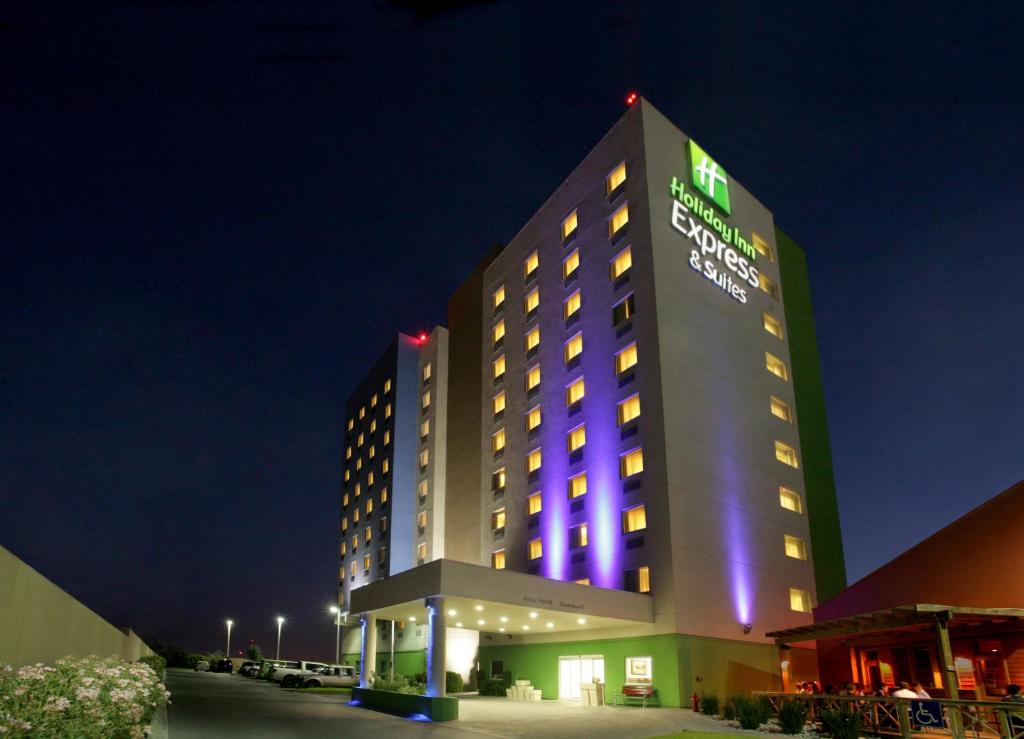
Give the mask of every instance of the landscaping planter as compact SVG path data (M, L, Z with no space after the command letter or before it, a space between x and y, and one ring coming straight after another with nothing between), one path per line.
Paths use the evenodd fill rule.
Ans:
M458 699L453 697L434 697L355 687L352 690L352 702L369 709L404 716L420 714L434 721L458 720Z

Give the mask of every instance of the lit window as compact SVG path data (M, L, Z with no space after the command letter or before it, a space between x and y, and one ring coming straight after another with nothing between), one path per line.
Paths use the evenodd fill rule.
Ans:
M506 404L506 396L504 391L503 391L493 397L492 404L493 414L497 415L505 410Z
M418 497L421 503L425 500L428 494L428 483L425 479L418 484Z
M576 231L578 224L577 210L575 210L561 223L561 236L563 241L568 240Z
M375 432L377 427L377 423L376 419L372 419L370 425L369 429L371 434Z
M505 298L505 291L504 286L500 286L492 295L492 306L495 311L504 304Z
M620 477L625 478L639 473L643 471L643 458L642 449L638 448L625 454L620 457Z
M356 498L360 497L361 491L361 485L358 481L355 485L354 490L354 495Z
M542 538L536 538L531 540L530 541L528 547L528 558L532 560L540 559L543 555Z
M345 456L346 460L350 459L352 456L352 446L347 446Z
M638 394L625 399L618 404L617 411L618 425L622 425L640 416L640 403Z
M390 467L389 458L382 459L382 474L388 474Z
M505 569L505 550L498 550L493 552L492 553L492 568L500 570Z
M389 403L385 405L385 410L384 417L386 418L390 418L392 412L392 408L391 403Z
M429 408L431 401L431 394L429 390L428 390L423 393L422 398L422 405L423 409Z
M357 437L357 445L358 447L362 447L364 443L365 439L365 435L361 432Z
M368 526L364 531L364 541L368 543L372 540L372 528Z
M628 271L632 267L631 251L631 247L627 247L611 262L611 279L616 280Z
M756 233L752 233L752 240L754 248L763 256L767 257L769 261L774 261L774 256L770 246L760 235Z
M534 250L527 258L524 263L524 276L528 278L535 273L539 265L539 259L538 252Z
M354 427L354 419L350 418L347 425L347 430L351 431Z
M583 349L583 340L582 333L577 333L564 345L564 359L567 364L582 353Z
M626 571L624 587L628 591L639 593L650 593L650 578L648 566L642 566L636 569Z
M628 204L624 204L613 214L608 223L608 235L611 237L620 232L627 224L629 219Z
M381 505L387 504L388 499L388 487L383 487L380 492L380 501Z
M354 553L358 548L358 536L354 534L351 538L351 549ZM353 570L354 568L354 562L353 564Z
M385 430L383 436L383 443L386 447L390 442L391 438L391 434L390 430Z
M526 334L525 341L525 350L528 352L537 347L540 342L540 328L537 325Z
M420 511L417 516L417 525L419 533L422 534L427 527L428 521L428 517L426 511Z
M492 530L504 529L506 524L506 509L503 507L492 512L491 523Z
M783 331L780 322L773 316L766 312L762 312L763 322L763 326L766 331L779 339L783 339Z
M542 457L541 450L538 448L529 453L526 460L526 468L528 473L532 473L540 469L542 461Z
M631 533L646 528L646 515L645 506L642 504L637 506L627 509L622 512L622 529L623 533Z
M387 379L384 384L384 387L383 392L386 394L390 392L391 390L392 384L391 379Z
M387 531L388 525L388 521L387 517L381 517L379 524L379 530L382 537Z
M505 372L505 356L501 355L493 361L493 376L496 380L502 377Z
M359 411L358 416L360 420L364 418L365 416L366 410L365 406L361 407L360 407Z
M345 492L343 496L342 503L343 507L345 507L349 505L349 493Z
M423 449L419 456L419 460L421 469L427 467L429 462L429 450Z
M778 293L776 285L764 272L758 272L758 287L764 292L774 299L778 299Z
M579 449L585 445L586 441L586 436L585 425L582 425L568 432L567 437L567 451L571 453Z
M378 551L378 560L379 564L383 564L386 560L386 547L380 547Z
M346 517L342 519L342 523L341 530L344 533L346 533L348 529L348 518Z
M574 249L565 259L562 264L562 270L563 280L567 280L576 273L580 263L579 254L579 249Z
M429 436L430 426L430 420L426 418L421 424L421 440L425 440Z
M616 373L621 375L636 365L638 360L636 343L634 342L620 350L615 356Z
M568 479L568 495L571 500L582 496L587 493L587 476L585 471Z
M781 360L770 353L766 352L765 354L766 360L766 366L767 370L781 379L788 381L788 370L786 366Z
M586 523L582 523L576 526L570 527L569 532L569 544L570 548L579 548L588 546L588 529Z
M368 458L372 460L375 456L375 445L371 444L368 448Z
M358 524L360 520L360 511L357 507L353 512L353 524Z
M428 381L432 375L432 364L428 363L423 367L422 374L422 378L424 382Z
M802 501L798 493L788 488L779 486L779 496L780 506L788 510L798 513L802 513Z
M524 297L524 311L528 316L539 307L539 288L534 288Z
M368 488L372 488L374 484L375 480L374 478L374 474L372 470L369 470L367 477L367 482Z
M799 463L796 450L792 447L776 439L775 444L775 454L778 461L794 468L799 468Z
M506 486L506 469L503 467L492 473L492 491L497 492L503 492Z
M566 405L571 406L584 398L585 394L585 385L584 378L580 377L568 386L566 390Z
M505 429L500 429L492 435L492 453L496 454L497 453L504 450L506 441Z
M376 394L372 394L370 404L371 408L372 408L376 407L378 400L378 395Z
M361 457L356 459L356 471L361 470L363 462L362 458Z
M363 556L363 566L364 570L369 570L371 563L371 557L368 553Z
M496 345L505 337L505 322L502 320L492 328L492 344Z
M613 325L618 326L632 318L636 312L634 296L631 294L615 305L612 310Z
M590 581L589 577L585 577L574 581L574 583L580 585L588 586L590 585Z
M542 508L542 497L539 491L528 496L527 503L528 515L533 515L541 512Z
M539 386L541 379L541 371L539 365L531 368L527 374L526 388L528 392Z
M579 311L581 304L581 295L579 290L577 290L565 300L563 304L563 319L568 319L574 315Z
M770 407L773 415L787 422L792 423L792 413L790 407L785 402L774 396L770 396Z
M347 542L345 541L341 541L340 546L340 556L344 557L347 553Z
M357 562L353 561L351 564L350 571L351 576L354 578L356 574L357 570Z
M536 406L529 411L527 415L527 431L530 432L540 426L542 418L540 406Z
M785 552L787 557L803 560L807 560L806 545L804 540L798 537L786 534L784 537Z
M344 478L346 482L348 482L350 478L350 474L351 470L347 469L346 468Z
M374 511L373 498L367 500L366 505L366 515L369 516Z
M419 543L417 546L417 563L421 565L425 563L427 558L427 545L424 543Z
M789 588L790 602L790 606L791 610L806 613L811 613L811 602L810 593L805 590L794 588Z
M626 180L626 167L625 162L622 162L606 177L606 194L610 195L618 189Z

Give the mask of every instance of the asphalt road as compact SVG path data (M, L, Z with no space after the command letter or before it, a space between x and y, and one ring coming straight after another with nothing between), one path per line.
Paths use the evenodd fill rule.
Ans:
M413 721L346 705L347 696L298 693L282 689L275 684L231 674L168 670L166 682L171 694L171 704L168 709L169 739L231 739L235 737L251 739L276 738L315 739L333 737L443 737L454 739L481 735L460 730L454 726Z

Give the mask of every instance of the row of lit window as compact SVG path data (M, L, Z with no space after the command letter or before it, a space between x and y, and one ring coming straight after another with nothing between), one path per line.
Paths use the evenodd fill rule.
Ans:
M646 529L646 513L644 504L640 504L623 510L621 514L621 526L623 535ZM570 539L572 548L586 547L588 543L587 524L583 523L570 529ZM497 531L505 529L508 515L504 506L492 511L491 522L492 530ZM541 495L538 491L527 498L527 509L528 515L533 515L542 511Z
M647 594L651 592L650 568L646 565L624 571L623 589L628 591ZM506 549L498 549L491 552L491 566L495 569L506 569ZM540 559L542 547L538 538L529 542L528 551L531 559ZM578 585L590 585L589 576L573 581ZM536 552L537 556L533 556Z
M639 447L619 455L619 475L621 479L626 479L643 472L643 449ZM568 479L568 497L572 499L579 498L587 493L587 473L584 471ZM526 470L529 475L540 470L542 461L541 449L537 448L526 455ZM506 486L507 476L505 467L499 467L492 475L492 491L501 494Z
M371 566L372 559L371 554L367 553L363 555L363 569L368 572ZM380 547L378 551L378 564L383 565L386 561L386 547ZM356 577L357 571L357 560L352 560L349 571L352 578ZM341 567L339 571L340 580L344 580L345 576L345 568Z
M384 381L382 394L386 396L391 392L392 382L390 378ZM378 402L378 394L374 393L370 399L369 406L371 410L377 406ZM360 407L357 416L359 420L364 419L367 413L367 408L365 405ZM347 431L353 431L356 422L356 418L349 418L347 424ZM386 417L390 417L390 403L386 405Z
M615 373L621 375L629 371L637 364L638 357L635 341L614 354ZM577 333L565 346L565 356L568 363L582 352L583 344L582 333ZM534 391L541 383L541 369L539 363L527 369L525 385L527 392ZM506 371L505 355L503 353L493 361L492 366L493 377L496 382L502 380ZM498 413L504 409L505 395L503 391L494 396L494 414ZM570 405L577 400L569 401L571 390L576 382L583 382L581 377L567 387L567 405ZM578 393L578 400L583 398L583 388L581 384L574 392Z
M379 504L382 506L387 504L388 500L388 487L385 486L380 489L379 496ZM357 482L353 488L352 495L356 501L359 499L362 491L361 484ZM350 502L350 492L344 491L342 498L342 506L347 507ZM368 487L368 493L372 495L372 489Z
M384 476L388 475L390 470L390 461L388 457L384 457L381 461L381 474ZM372 487L374 483L374 474L373 470L369 470L367 474L367 483L368 487ZM363 460L362 457L356 459L354 466L355 472L359 472L363 466ZM349 482L352 474L352 466L344 470L344 478L345 482ZM370 459L373 458L371 454Z

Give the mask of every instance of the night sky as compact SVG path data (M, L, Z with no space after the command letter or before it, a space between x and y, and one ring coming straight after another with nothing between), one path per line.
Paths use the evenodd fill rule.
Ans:
M446 299L495 241L507 242L622 114L629 89L643 93L759 198L808 253L849 575L854 580L1024 476L1024 351L1020 248L1024 226L1024 76L1020 7L919 3L777 12L778 3L614 3L495 2L431 15L388 3L148 1L58 4L33 0L0 7L0 543L117 625L131 625L148 640L223 649L224 618L235 619L234 645L253 639L272 652L277 614L286 616L282 653L299 658L332 656L334 633L326 608L335 598L343 401L392 336L445 322Z

